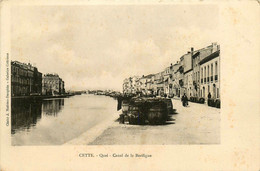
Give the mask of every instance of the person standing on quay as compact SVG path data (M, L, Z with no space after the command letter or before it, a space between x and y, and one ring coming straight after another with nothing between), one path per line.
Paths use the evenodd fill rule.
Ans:
M188 104L188 99L185 93L184 94L181 99L183 105L185 108Z
M211 93L209 91L208 96L208 104L209 104L211 97Z

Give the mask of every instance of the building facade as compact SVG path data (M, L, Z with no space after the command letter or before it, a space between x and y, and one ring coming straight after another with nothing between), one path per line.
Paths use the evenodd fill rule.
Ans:
M172 95L172 89L170 85L171 83L171 66L168 67L164 69L166 70L163 71L163 75L164 87L163 86L164 94L166 94L168 97L171 93Z
M201 82L201 75L203 75L203 73L201 73L200 62L201 61L211 54L215 52L217 48L217 43L212 43L212 44L204 48L198 50L194 52L192 57L193 71L193 88L192 92L193 92L192 96L198 98L203 97L200 90Z
M156 73L154 76L154 82L155 86L154 87L155 91L155 95L160 95L164 94L164 83L163 76L163 72L158 72L160 73Z
M180 65L178 70L177 71L176 77L177 75L177 81L179 85L178 93L178 97L179 97L183 96L185 92L184 81L184 57L183 55L180 59Z
M42 94L45 95L60 95L65 93L65 85L64 81L60 78L58 74L46 74L43 76L42 83Z
M193 87L192 80L193 74L193 70L188 70L190 71L185 72L184 77L184 87L185 91L184 92L187 96L189 98L193 96Z
M132 85L130 79L125 79L123 86L123 92L130 91L129 86L137 87L137 89L144 94L152 94L161 96L166 95L169 97L180 97L184 95L185 92L189 99L190 97L202 98L207 99L209 93L211 94L211 98L218 99L220 98L219 70L220 70L219 64L220 60L220 46L216 43L211 43L213 44L195 51L193 47L187 53L180 57L180 60L166 68L161 72L140 77L136 85Z
M124 79L123 84L123 93L126 94L136 94L136 93L141 91L140 77L136 76L132 76L134 77L131 77Z
M154 85L153 87L154 74L148 74L150 75L144 76L145 84L145 92L144 90L145 95L149 95L154 94Z
M208 99L209 92L211 94L211 98L216 99L220 99L220 56L220 50L218 50L216 51L200 61L201 78L200 91L201 97Z
M11 64L11 92L12 96L20 96L37 95L41 95L42 85L42 73L38 71L38 69L30 64L30 63L27 64L16 61L12 61Z
M173 96L179 96L179 94L178 94L180 89L179 80L178 81L179 74L178 76L179 72L180 64L178 60L172 67L172 72L171 70L172 74L172 78L171 80L172 84L172 88Z
M193 48L192 46L191 51L189 51L184 55L183 56L183 82L184 86L183 87L184 91L182 92L181 96L185 93L189 99L192 95L192 90L193 84L192 86L193 69L192 58L194 51L193 53Z
M123 93L126 94L130 93L130 78L126 78L125 80L124 78L123 85Z
M200 61L200 53L198 50L197 53L196 51L192 57L193 70L192 73L193 73L192 78L192 96L195 97L201 97L200 94L200 67L199 63Z

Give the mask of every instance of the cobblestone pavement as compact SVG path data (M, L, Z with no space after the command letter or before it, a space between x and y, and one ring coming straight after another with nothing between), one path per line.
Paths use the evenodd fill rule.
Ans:
M220 144L220 109L206 106L208 105L193 103L189 102L189 107L183 107L180 100L173 99L172 102L175 110L175 114L171 116L171 120L165 125L154 126L148 125L142 126L138 125L120 124L116 121L98 137L94 141L89 144L93 145L120 145L127 144L131 145L154 144L168 145L173 144Z

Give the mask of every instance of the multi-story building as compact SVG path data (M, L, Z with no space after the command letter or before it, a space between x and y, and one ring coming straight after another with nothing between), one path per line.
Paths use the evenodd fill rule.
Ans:
M170 86L171 80L171 68L170 66L166 68L165 69L163 72L164 89L164 94L168 95L167 96L171 94L172 93L171 90Z
M155 84L154 88L156 93L154 94L156 95L160 95L164 94L164 83L163 76L163 72L158 72L160 73L156 73L154 76L154 84Z
M139 82L140 78L141 77L135 76L127 78L126 78L123 83L123 93L126 94L135 94L140 91L140 86Z
M183 96L185 92L184 81L184 65L183 67L184 63L184 56L183 56L180 58L179 67L176 74L176 78L179 86L178 91L178 95L176 96L180 97Z
M219 72L220 68L220 52L219 47L218 45L213 48L213 53L212 53L199 62L200 66L201 76L200 93L203 98L207 99L209 93L211 94L211 98L218 99L216 98L220 98L220 76Z
M184 89L183 93L187 93L186 94L189 99L192 95L192 86L193 88L192 81L193 72L192 63L192 58L194 51L193 53L193 48L191 48L191 51L190 51L184 55L183 56L183 85L184 83L183 89Z
M156 95L157 91L156 93L157 89L157 87L155 81L155 74L153 74L153 76L151 78L151 83L150 84L152 85L150 85L152 92L153 95Z
M126 78L125 80L124 78L123 85L123 93L126 94L130 93L130 88L129 90L130 86L130 78Z
M188 53L187 53L180 57L180 61L177 61L175 64L171 65L161 72L140 77L135 85L133 85L131 79L125 79L123 86L123 89L132 92L130 87L136 87L136 90L145 94L164 95L181 97L185 92L188 97L202 97L206 99L209 92L210 92L212 98L220 98L219 89L219 54L220 52L218 43L212 43L212 44L204 48L194 51L193 47Z
M35 67L34 68L34 75L33 79L34 77L33 81L34 85L32 90L34 90L31 92L36 93L40 95L42 92L42 73L37 71L39 70Z
M193 74L192 70L188 70L190 71L185 72L184 77L184 87L185 89L184 94L185 92L188 98L189 98L193 96L193 92L192 94L193 89L192 86L193 88L192 78Z
M144 75L140 78L139 83L140 81L140 90L142 94L146 94L147 92L147 84L146 77Z
M167 84L167 89L169 89L165 91L168 97L173 97L174 93L175 95L174 84L175 79L174 74L174 65L176 65L175 63L173 66L172 62L169 68L169 72L168 79L165 84L166 86ZM165 88L166 90L166 87Z
M144 77L145 81L146 79L145 86L145 94L147 95L154 94L154 85L153 87L154 74L150 74Z
M196 53L195 51L192 57L193 71L193 77L192 75L193 79L192 82L193 86L192 91L192 96L196 97L200 97L200 89L199 91L200 83L200 64L199 66L200 58L200 51L197 51Z
M141 93L141 84L140 80L141 78L137 76L136 75L135 84L135 89L136 89L135 93L138 93L136 94Z
M59 94L64 94L65 92L65 83L60 77L60 91L61 93Z
M198 50L194 52L193 56L192 56L193 74L193 85L192 96L195 97L202 97L202 94L200 92L200 83L201 85L200 78L202 73L200 71L200 66L199 62L208 56L213 53L218 45L216 43L212 43L211 45L204 48Z
M42 73L38 71L38 69L30 64L30 63L27 64L16 61L12 61L11 64L11 92L12 96L37 95L41 95L42 83Z
M57 95L64 94L65 92L65 85L64 81L60 78L58 74L45 74L42 80L42 94L45 95Z
M180 85L179 84L179 74L180 74L179 72L180 64L178 60L172 67L172 71L171 69L172 75L172 82L171 80L172 84L172 91L174 96L179 96Z
M140 86L139 82L140 78L139 76L133 76L132 79L131 91L132 90L131 92L134 94L135 94L139 91L140 87Z

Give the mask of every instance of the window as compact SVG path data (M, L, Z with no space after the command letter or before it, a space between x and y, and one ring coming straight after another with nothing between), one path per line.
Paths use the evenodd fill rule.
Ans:
M208 64L208 69L207 73L208 75L207 76L209 77L209 66Z
M203 68L201 68L201 83L203 83Z
M209 75L211 75L210 79L212 83L213 81L213 62L211 65L211 74Z
M206 65L204 68L204 78L206 78Z
M213 76L213 64L211 64L211 76Z
M215 75L218 75L218 62L215 62Z
M219 88L217 88L217 98L219 98Z
M219 80L218 79L218 62L216 60L215 65L215 81Z

